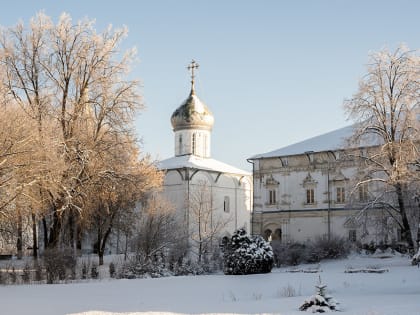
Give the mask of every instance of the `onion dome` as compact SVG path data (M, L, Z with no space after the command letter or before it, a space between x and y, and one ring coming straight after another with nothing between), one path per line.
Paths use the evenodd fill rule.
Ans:
M171 123L174 131L185 129L200 129L211 130L213 126L214 122L214 117L208 108L198 97L195 93L192 86L191 92L188 98L184 101L182 105L177 108L174 112L171 117Z
M192 71L191 78L191 91L189 97L184 101L182 105L177 108L174 112L171 117L171 123L174 131L185 129L198 129L211 130L213 126L214 122L214 117L208 108L198 97L195 93L194 84L194 69L198 69L198 64L193 60L191 64L187 68Z

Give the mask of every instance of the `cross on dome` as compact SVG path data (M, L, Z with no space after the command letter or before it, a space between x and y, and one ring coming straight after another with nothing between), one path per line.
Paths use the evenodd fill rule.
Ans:
M194 92L194 88L195 70L199 68L199 65L193 58L191 62L187 67L187 68L191 73L191 92Z

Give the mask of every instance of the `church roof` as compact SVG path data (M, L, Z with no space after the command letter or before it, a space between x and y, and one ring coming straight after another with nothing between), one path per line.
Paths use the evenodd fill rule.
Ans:
M211 158L202 158L197 156L191 155L185 155L181 156L178 156L163 160L158 163L158 168L162 170L178 169L185 168L190 168L218 172L233 174L238 175L243 175L250 176L251 173L237 168Z
M190 93L190 94L186 100L175 110L171 117L171 123L174 131L184 129L196 129L194 128L211 130L214 123L214 119L213 115L208 108L198 97L195 93L193 86Z
M191 64L186 68L191 71L191 89L190 94L186 100L175 110L171 117L171 123L174 131L185 129L200 129L211 130L213 126L214 122L214 117L208 108L198 97L195 93L194 82L195 75L193 70L198 69L199 65L193 60L192 60Z
M345 145L345 140L353 134L355 126L351 125L317 136L311 138L276 150L261 154L258 154L250 158L251 160L255 159L275 157L282 156L288 156L301 154L312 151L315 152L320 152L332 150L343 149Z

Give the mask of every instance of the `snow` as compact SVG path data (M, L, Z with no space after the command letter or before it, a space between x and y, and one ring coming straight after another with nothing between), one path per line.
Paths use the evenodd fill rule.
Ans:
M287 156L301 154L305 152L321 152L331 150L339 149L344 147L345 141L348 138L353 134L354 130L353 124L351 125L317 136L311 138L276 150L268 152L263 154L259 154L252 157L249 159L270 158L270 157Z
M309 139L272 151L265 153L256 155L250 158L250 160L283 156L289 156L302 154L306 152L320 152L344 149L349 144L345 142L353 135L355 129L355 125L350 125ZM365 135L359 144L361 146L366 146L379 145L382 139L372 134L370 135Z
M163 160L158 163L158 168L162 170L190 168L211 171L233 174L238 175L243 175L250 176L251 173L234 167L214 159L210 158L202 158L197 156L191 155L182 155Z
M320 273L288 273L289 267L273 269L272 273L241 276L226 276L221 274L201 276L187 276L152 279L118 280L111 279L93 280L81 283L49 285L16 285L0 286L0 314L11 315L57 315L66 314L91 315L130 314L134 315L185 314L271 314L291 315L304 314L298 310L299 306L316 292L315 285L319 284L319 276L327 287L327 292L340 302L341 314L346 315L420 315L420 268L411 265L410 259L401 255L385 258L356 255L344 260L321 262ZM390 271L381 274L361 273L350 274L343 271L350 268L373 268L385 268ZM311 269L314 265L301 265L302 269Z

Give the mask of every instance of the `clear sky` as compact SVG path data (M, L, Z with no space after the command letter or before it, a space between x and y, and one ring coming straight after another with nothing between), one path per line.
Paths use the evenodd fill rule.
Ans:
M359 78L363 76L369 53L387 47L394 48L403 42L412 49L420 49L420 1L412 0L308 1L254 0L154 0L146 1L70 0L29 1L13 0L3 4L0 13L0 26L12 26L20 19L26 22L41 9L56 20L62 12L67 12L76 20L86 17L96 19L96 29L101 32L109 23L117 27L126 25L130 31L123 48L137 47L139 60L133 69L133 77L141 79L144 102L147 108L136 120L136 130L143 139L143 150L157 159L171 158L175 152L170 116L189 94L190 80L186 67L193 58L200 64L196 79L196 93L206 103L216 118L212 136L212 157L237 167L251 169L246 159L253 155L273 150L348 125L341 104L356 91Z

